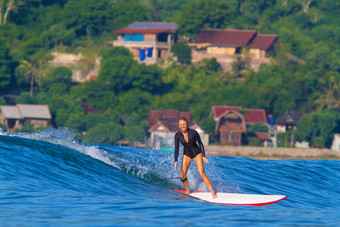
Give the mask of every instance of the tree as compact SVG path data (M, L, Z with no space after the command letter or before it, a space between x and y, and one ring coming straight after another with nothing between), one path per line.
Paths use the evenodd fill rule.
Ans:
M261 122L256 122L258 123L248 125L247 130L248 133L259 132L268 132L268 126L265 124Z
M112 144L110 145L115 144L118 140L122 139L124 135L123 128L124 127L119 124L115 123L111 122L113 123L101 123L95 126L88 131L87 132L84 136L84 142L91 143Z
M151 9L145 4L144 3L132 0L126 0L124 1L116 2L112 4L112 8L111 17L108 23L107 30L108 31L110 31L124 27L135 21L148 21L152 20L152 18Z
M30 96L33 96L33 92L35 81L37 76L39 76L38 66L35 62L33 63L30 62L26 60L23 60L19 66L19 70L20 68L21 72L23 72L27 82L30 81ZM20 75L19 73L18 76Z
M134 66L135 68L137 64L132 58L132 56L128 49L123 47L115 47L111 48L107 48L104 52L102 56L100 72L99 71L98 81L103 81L107 83L111 89L113 91L117 94L120 92L125 91L131 88L132 82L132 78L133 76L131 72Z
M10 53L10 50L3 39L0 39L0 95L6 92L7 91L11 84L12 78L13 73L14 75L14 69L16 65L16 63L13 59Z
M186 43L180 42L176 42L178 43L175 43L171 49L171 50L177 58L180 63L185 64L190 64L191 62L191 51L190 47L185 44Z
M69 90L72 85L72 72L69 68L65 67L57 67L53 69L51 73L41 79L41 83L40 88L41 90L46 92L49 90L53 89L54 87L58 87L58 89L54 89L61 95L69 91Z
M5 24L7 23L8 17L11 11L15 9L23 1L17 0L0 0L0 25Z
M330 148L333 138L333 134L340 131L340 115L338 112L329 110L321 110L307 114L300 118L299 122L297 123L296 130L296 137L298 141L307 141L311 146L320 147L325 147ZM323 140L320 140L322 136Z
M108 109L112 108L112 109L116 107L119 101L117 96L110 88L110 84L104 81L98 79L95 81L88 81L70 88L70 93L69 93L73 100L74 99L81 100L85 102L96 109L102 112L106 111Z
M222 0L190 0L184 5L179 13L179 16L177 21L179 28L180 33L187 36L192 37L198 34L203 27L212 28L223 28L232 22L236 14L236 10L233 6Z
M133 59L131 54L127 48L121 47L114 47L112 48L108 48L104 51L101 62L101 66L99 74L98 81L106 83L115 94L123 93L128 91L133 88L153 93L163 93L162 84L162 74L160 69L156 65L147 66L144 64L140 64Z
M66 24L67 29L70 29L76 32L77 37L86 36L88 40L90 36L99 34L105 26L109 18L111 18L111 5L109 1L105 0L100 1L86 0L68 0L63 10L64 14L64 24Z

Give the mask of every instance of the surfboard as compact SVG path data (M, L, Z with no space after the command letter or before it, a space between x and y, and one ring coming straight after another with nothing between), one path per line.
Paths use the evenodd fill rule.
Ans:
M188 195L190 196L211 203L230 205L242 205L259 206L266 205L278 202L286 198L288 196L284 195L271 195L249 194L227 193L220 192L216 193L217 197L217 198L213 199L210 192L199 191L195 191ZM185 190L174 190L176 191L185 194Z

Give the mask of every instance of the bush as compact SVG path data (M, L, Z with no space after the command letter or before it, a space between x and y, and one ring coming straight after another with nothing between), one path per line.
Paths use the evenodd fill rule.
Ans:
M0 122L0 127L3 131L7 131L7 125L5 124L1 124Z
M256 147L261 146L262 146L261 141L256 137L248 137L248 145L251 146L258 146Z
M174 44L171 50L178 59L179 62L185 64L190 64L191 62L191 51L190 47L185 44L186 43L179 42L175 44Z

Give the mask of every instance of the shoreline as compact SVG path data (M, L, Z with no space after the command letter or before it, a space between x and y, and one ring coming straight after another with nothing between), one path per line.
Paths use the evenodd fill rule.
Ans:
M231 146L213 145L209 145L206 149L206 156L216 156L239 157L245 157L259 159L271 159L275 160L294 159L321 159L336 160L340 160L340 150L321 149L311 148L292 148L270 147L261 147L239 146Z

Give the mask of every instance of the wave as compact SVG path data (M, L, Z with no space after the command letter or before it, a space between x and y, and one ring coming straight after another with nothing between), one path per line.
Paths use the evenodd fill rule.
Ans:
M112 195L127 197L134 197L138 196L142 198L173 196L173 189L182 189L183 187L179 179L180 172L174 170L173 161L173 154L164 150L154 150L98 144L83 144L75 142L75 135L65 129L57 129L49 128L38 133L23 133L9 134L2 131L0 137L0 172L3 177L1 181L2 186L9 194L13 192L32 192L43 193L47 195L58 192L103 195L103 196ZM340 172L339 161L335 160L259 160L248 158L214 157L208 157L210 162L204 169L210 178L216 191L256 194L286 194L289 198L279 204L297 207L307 205L315 208L328 207L339 207L340 193L336 189L340 180ZM187 176L192 190L208 190L199 176L193 161Z

